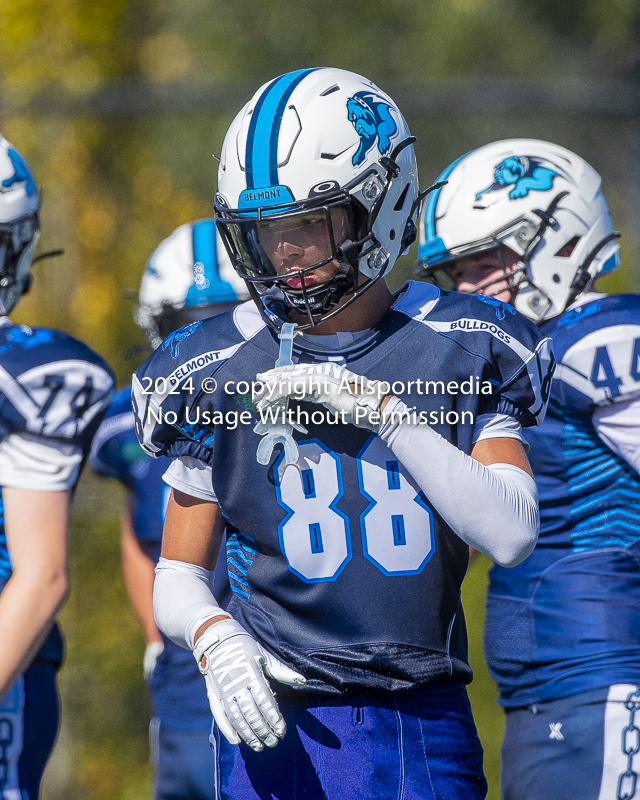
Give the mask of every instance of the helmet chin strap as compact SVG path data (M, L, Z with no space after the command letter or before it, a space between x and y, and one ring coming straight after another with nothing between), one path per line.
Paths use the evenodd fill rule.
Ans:
M295 302L296 296L283 287L279 287L288 302L280 301L282 306L289 305L289 310L295 310L306 315L309 321L309 328L315 327L341 311L381 277L385 267L380 270L379 275L369 281L360 293L357 292L360 279L359 259L381 245L370 232L364 239L356 240L348 239L340 245L335 246L335 251L339 265L335 276L324 284L314 288L313 293L309 293L303 277L300 292L305 309ZM352 295L347 302L339 307L340 300L348 294ZM265 303L261 301L258 309L265 308ZM319 315L323 316L317 321L313 318ZM271 301L267 300L268 306L272 305ZM289 321L287 317L282 321ZM276 312L279 319L282 317Z
M570 287L570 292L564 307L563 311L567 309L580 295L586 291L597 275L592 275L589 269L596 256L605 245L621 236L620 232L615 231L602 239L589 253L576 273Z
M247 288L258 309L264 320L278 331L284 322L291 322L289 315L292 310L296 310L300 313L305 313L291 305L291 301L286 302L282 297L266 294L261 296L253 283L247 281ZM370 279L342 305L335 304L331 311L316 321L311 314L309 323L297 325L297 330L303 331L311 329L331 319L343 311L379 281L384 275L384 264L379 273L374 278ZM345 296L344 291L339 297L337 303Z

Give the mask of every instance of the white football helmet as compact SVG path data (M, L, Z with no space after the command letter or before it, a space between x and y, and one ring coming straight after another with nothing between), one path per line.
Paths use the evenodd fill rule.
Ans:
M619 264L619 250L607 203L602 192L600 175L581 158L565 148L539 140L515 139L492 143L472 151L451 164L438 179L449 183L431 194L424 206L420 221L419 274L446 286L456 288L449 271L455 258L506 245L519 256L518 264L491 282L504 286L505 277L514 291L514 307L532 320L539 321L557 316L588 289L595 277L616 269ZM492 284L485 283L475 289L485 289Z
M24 158L0 134L0 314L8 314L15 306L21 297L29 288L31 281L30 269L34 251L39 235L39 201L36 183Z
M308 328L338 312L389 271L398 257L416 237L414 218L417 212L417 171L411 136L405 121L394 102L371 82L351 72L332 68L303 69L286 74L264 85L238 114L226 134L222 150L215 203L217 224L236 270L245 281L264 318L277 329L288 311L294 308L309 318ZM286 231L306 231L313 225L317 243L317 261L294 271L300 277L336 260L340 265L337 276L315 285L302 277L297 288L278 271L266 253L265 240ZM351 294L346 304L336 309L341 297Z
M151 345L155 350L170 333L187 324L222 312L249 298L245 284L238 277L232 267L224 247L216 233L214 219L203 219L179 227L167 238L161 242L148 259L142 278L134 317L137 323L144 331Z

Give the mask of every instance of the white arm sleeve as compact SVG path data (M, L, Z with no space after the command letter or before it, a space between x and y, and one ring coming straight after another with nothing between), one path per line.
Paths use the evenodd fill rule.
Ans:
M519 440L522 444L525 450L528 451L529 446L522 434L522 429L520 423L514 418L508 415L496 413L480 415L476 418L472 443L492 438L513 438Z
M425 424L414 425L398 422L399 415L390 412L407 412L405 404L393 397L385 408L379 435L398 458L439 513L462 540L503 566L516 566L533 551L539 531L539 519L536 484L526 472L511 464L497 463L486 467L462 452Z
M610 449L630 464L636 472L640 473L640 397L636 397L629 400L602 407L596 410L592 416L592 421L599 437Z
M199 627L205 622L215 616L231 616L219 607L212 592L214 572L186 562L168 559L161 557L155 569L155 579L153 593L154 616L159 629L174 642L183 648L193 650L195 635Z
M82 460L82 452L80 447L66 443L62 443L52 440L44 440L33 435L24 433L14 433L4 438L0 443L0 486L39 491L64 491L72 487L76 482Z
M163 481L172 487L190 496L209 501L218 502L212 484L212 468L195 458L188 456L183 456L173 460L163 477Z

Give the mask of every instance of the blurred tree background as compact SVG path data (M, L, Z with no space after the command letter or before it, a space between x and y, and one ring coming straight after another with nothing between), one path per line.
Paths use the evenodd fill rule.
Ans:
M400 104L415 135L422 182L426 187L454 157L494 139L518 136L549 139L577 151L601 172L616 224L622 232L623 270L607 279L605 290L640 291L640 4L635 0L441 0L179 0L0 0L0 130L27 158L43 191L41 248L65 247L64 257L36 265L33 292L19 305L15 321L59 327L83 339L108 358L123 386L137 362L124 360L123 351L143 338L131 319L133 304L124 291L137 288L144 264L155 245L179 224L210 214L217 173L214 159L231 118L265 80L300 66L329 65L354 70L374 80ZM61 674L63 721L60 738L45 779L44 800L126 800L150 796L147 742L148 707L141 675L142 637L127 603L119 570L117 510L120 498L118 488L85 474L77 496L72 533L72 595L61 616L68 643L67 663ZM471 569L464 588L471 658L477 676L470 690L485 750L491 798L497 800L502 715L482 659L481 640L487 561L481 558ZM413 274L414 251L393 272L394 288Z

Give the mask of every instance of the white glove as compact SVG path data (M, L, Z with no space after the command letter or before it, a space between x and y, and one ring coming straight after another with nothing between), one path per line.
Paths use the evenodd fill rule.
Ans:
M283 664L264 650L234 619L215 622L198 638L193 651L200 671L205 677L208 698L214 719L220 731L231 744L239 744L241 739L257 753L265 747L274 747L287 729L265 675L287 685L302 685L307 682L304 677Z
M391 391L388 383L368 379L352 372L345 367L334 362L324 362L317 364L302 364L279 367L257 375L257 380L263 384L259 391L254 392L253 399L259 409L263 409L277 402L283 397L287 397L321 404L338 415L342 422L351 424L377 432L380 422L380 402Z
M153 641L148 643L145 649L143 660L143 673L145 681L149 681L151 678L155 669L157 660L164 650L164 643L161 641Z

